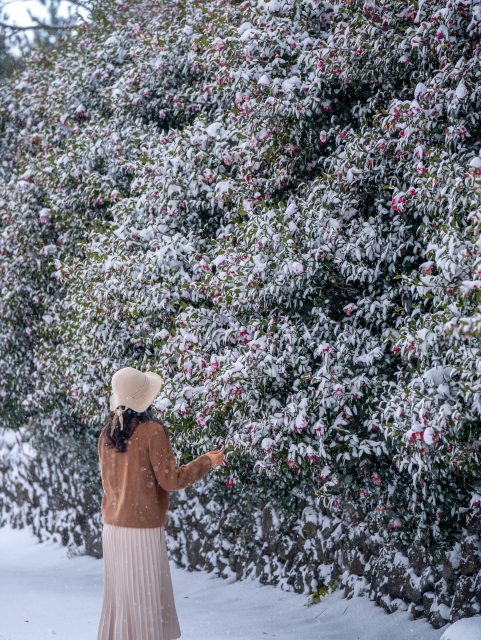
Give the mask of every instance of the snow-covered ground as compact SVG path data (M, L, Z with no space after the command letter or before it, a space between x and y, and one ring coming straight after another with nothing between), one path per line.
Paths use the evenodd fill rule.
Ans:
M365 598L343 599L340 593L332 594L315 606L305 607L306 597L260 585L253 581L231 583L202 572L190 573L172 566L174 587L183 640L251 640L273 637L280 640L439 640L445 630L435 630L424 620L412 621L406 612L389 615ZM60 640L95 640L102 599L102 561L87 557L68 558L65 548L54 542L39 543L28 531L3 528L0 532L0 640L38 640L54 636ZM479 628L481 633L481 618L477 618Z

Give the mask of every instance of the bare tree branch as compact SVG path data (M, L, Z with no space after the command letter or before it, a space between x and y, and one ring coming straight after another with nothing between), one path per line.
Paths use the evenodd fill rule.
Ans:
M31 9L27 9L30 18L35 24L28 26L19 26L0 21L0 28L8 29L12 34L16 32L39 31L43 30L49 32L57 32L73 30L78 27L78 23L71 22L78 18L85 20L85 16L80 15L78 10L61 24L54 25L46 23L32 15ZM88 0L68 0L69 4L91 13L91 7ZM0 0L0 17L7 18L10 16L1 16L3 8L17 0Z
M12 30L13 31L18 31L39 30L41 29L49 31L53 31L70 30L78 28L79 24L71 25L73 24L67 25L68 24L57 26L49 25L42 23L37 19L33 19L39 24L28 26L21 26L11 25L1 22L0 23L0 27Z
M30 19L31 18L39 27L40 28L60 28L64 27L73 28L79 24L75 24L71 21L68 22L66 19L61 25L47 25L38 18L37 17L32 15L29 10Z
M80 7L89 11L91 10L91 7L86 3L79 0L68 0L69 3Z

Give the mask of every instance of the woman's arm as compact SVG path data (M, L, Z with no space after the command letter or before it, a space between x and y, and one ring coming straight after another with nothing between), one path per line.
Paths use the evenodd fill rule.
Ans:
M213 468L222 464L223 458L223 452L210 452L205 454L185 465L177 466L167 433L160 424L157 428L153 428L149 441L149 456L157 481L164 490L168 491L181 490L193 484L199 480L209 471Z

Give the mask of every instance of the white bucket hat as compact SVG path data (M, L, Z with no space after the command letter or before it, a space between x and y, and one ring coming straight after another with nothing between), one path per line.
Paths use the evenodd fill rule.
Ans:
M130 409L139 413L141 413L148 409L159 392L162 385L162 379L158 374L151 372L144 373L135 369L130 367L126 367L116 372L112 379L112 384L113 392L110 401L110 410L116 413L112 425L112 431L119 420L123 430L123 414L126 409Z

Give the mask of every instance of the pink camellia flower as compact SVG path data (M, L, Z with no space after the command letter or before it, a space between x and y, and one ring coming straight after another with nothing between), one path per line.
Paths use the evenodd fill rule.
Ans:
M334 388L334 393L337 397L338 396L342 395L343 391L343 390L342 386L338 385L337 384Z
M320 133L319 144L322 144L326 142L327 140L327 135L326 131L322 130Z
M211 169L206 169L203 171L203 175L205 179L209 181L210 184L213 180L214 180L215 176L210 170Z
M359 492L360 501L361 500L365 500L366 496L366 495L365 491L361 489Z
M213 42L212 47L215 51L222 51L225 47L225 45L221 39L217 39Z
M339 483L339 482L338 478L334 476L334 477L331 478L331 480L334 485L338 485Z
M226 486L229 488L231 488L232 487L234 483L234 479L231 477L229 477L226 482Z
M376 486L380 486L382 482L382 479L380 474L376 472L373 472L371 476L371 479L374 485Z
M391 203L391 207L394 211L403 212L406 210L406 200L405 196L401 195L403 196L398 196L393 199Z
M293 272L297 275L301 275L303 274L305 270L304 266L300 263L296 261L295 260L292 264L292 268Z
M424 437L423 432L421 431L417 431L412 433L411 438L417 441L422 441Z
M426 173L426 169L422 163L418 163L418 164L416 167L417 170L420 175L422 175Z
M343 310L346 315L346 316L350 316L352 313L357 307L354 303L350 303L350 304L343 308Z
M370 460L366 459L365 459L360 462L360 468L363 469L368 468L371 464Z
M392 520L391 525L394 529L398 529L402 528L403 524L401 520L398 518L396 518Z
M137 33L140 31L140 25L138 24L134 24L133 26L133 30L136 34Z
M377 510L375 511L381 514L384 513L385 509L383 505L378 505L375 510Z

